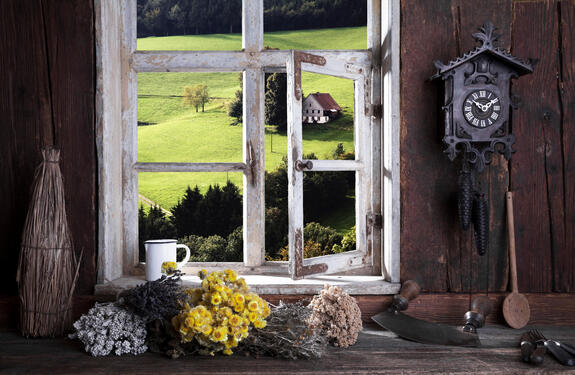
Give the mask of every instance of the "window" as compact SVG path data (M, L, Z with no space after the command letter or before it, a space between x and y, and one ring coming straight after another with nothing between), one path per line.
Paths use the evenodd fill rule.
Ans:
M104 283L126 276L142 273L138 258L137 218L138 214L138 175L145 173L180 172L193 173L238 172L243 175L243 263L190 265L190 272L195 266L234 267L244 273L290 275L295 280L311 275L353 272L365 275L378 275L395 284L399 279L399 0L368 0L368 48L361 50L281 50L263 49L263 0L242 1L242 51L137 51L136 46L136 0L121 0L117 2L96 1L98 80L97 116L99 169L99 282ZM142 162L138 160L137 123L137 74L150 72L243 72L243 160L235 162ZM265 72L285 72L288 80L288 140L289 262L265 261L264 129L264 100ZM302 153L302 72L342 78L353 81L354 101L353 121L355 158L351 160L306 160ZM351 172L355 177L355 200L356 250L318 257L304 258L303 211L303 177L306 172ZM394 288L384 287L376 292L393 292Z

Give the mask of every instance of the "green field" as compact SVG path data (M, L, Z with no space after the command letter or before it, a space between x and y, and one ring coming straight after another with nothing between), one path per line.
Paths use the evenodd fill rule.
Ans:
M138 121L149 125L138 127L138 162L242 162L242 126L232 126L233 119L227 116L227 104L231 101L239 87L238 73L139 73L138 78ZM319 92L329 92L343 109L343 117L324 126L304 126L303 152L308 153L313 152L320 158L331 158L331 153L338 143L343 143L346 151L353 151L353 81L305 73L302 79L304 93ZM183 194L187 186L198 185L203 192L211 184L224 184L227 178L242 188L242 173L139 173L139 193L167 209L171 208ZM285 49L289 48L310 49L318 48L316 43L322 40L322 48L338 48L361 49L366 45L366 29L364 27L269 33L265 33L265 44L275 48ZM170 50L241 49L241 36L237 34L155 37L138 39L138 48L144 50ZM268 127L266 131L265 148L266 170L275 169L287 151L287 139L285 135L275 133L275 127ZM202 82L207 85L212 99L203 112L197 112L192 108L183 106L181 97L184 87ZM270 148L273 140L273 152Z

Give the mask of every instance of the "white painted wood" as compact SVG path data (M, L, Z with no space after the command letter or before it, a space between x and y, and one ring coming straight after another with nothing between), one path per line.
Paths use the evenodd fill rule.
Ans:
M258 52L263 50L263 13L264 7L263 0L246 0L242 2L242 45L245 52Z
M304 294L311 295L319 293L324 287L327 284L339 286L351 295L371 295L394 294L400 291L400 283L390 283L386 281L380 276L315 276L300 280L293 280L286 276L272 275L248 275L240 274L246 281L251 291L260 294ZM123 277L108 283L95 285L95 294L101 296L117 296L122 292L142 284L145 282L144 276L133 276L129 277ZM201 286L201 280L196 275L187 275L182 277L182 286L185 288L196 288Z
M371 72L371 103L373 105L382 105L381 89L381 46L382 42L381 29L381 0L368 0L368 14L370 18L368 24L368 47L372 53L373 62ZM381 175L382 161L381 147L382 127L382 121L381 116L373 116L372 112L370 128L370 149L371 153L367 156L371 161L371 192L368 213L382 215L382 179ZM375 274L383 274L384 267L383 262L382 228L380 226L372 225L367 229L369 234L368 243L368 252L372 257L373 270Z
M337 254L333 254L322 256L304 259L304 265L308 266L316 264L327 264L327 270L322 273L317 273L313 275L326 274L330 274L346 272L355 269L365 267L365 251L357 250Z
M138 264L139 259L138 242L138 174L133 167L137 161L137 73L131 67L132 55L136 49L137 38L136 34L137 20L136 2L129 0L121 0L122 21L121 47L122 55L122 114L123 144L123 215L124 241L123 248L124 252L123 267L124 274L130 274L134 266Z
M265 50L258 52L228 51L136 51L133 56L133 67L138 72L237 72L252 68L264 68L266 72L285 72L285 63L289 57L291 51L283 50ZM361 75L360 71L369 70L371 65L371 51L365 50L358 51L324 50L304 50L303 52L317 55L320 54L327 59L325 67L336 76L345 78L354 79ZM314 67L304 63L304 68L309 71L314 72Z
M363 163L359 160L310 160L304 159L303 162L311 161L313 165L311 171L356 171L364 168Z
M382 144L383 160L383 167L381 171L383 191L383 213L384 233L383 237L384 245L384 261L386 272L386 279L392 282L399 282L400 278L400 167L400 35L400 0L383 0L382 11L382 41L383 45L382 56L383 124Z
M296 279L296 268L301 265L296 264L298 259L303 259L303 246L304 242L303 237L303 173L295 170L296 161L301 160L302 156L302 102L301 81L296 83L296 75L297 63L295 59L295 54L293 50L286 64L287 80L287 125L288 147L287 163L288 183L288 210L289 220L288 241L289 269L292 279Z
M243 163L136 163L133 168L139 172L242 172L246 169L246 165Z
M121 39L120 33L122 20L119 2L111 2L103 0L95 0L96 58L96 144L98 160L98 272L97 283L105 283L123 276L122 259L123 239L122 232L123 224L121 211L122 201L122 135L121 125L122 121L121 94L121 52L117 42Z
M244 246L243 261L246 266L261 266L265 261L265 152L264 146L265 128L264 110L265 106L265 77L262 69L249 69L244 72L243 81L243 160L246 167L243 180L243 225Z

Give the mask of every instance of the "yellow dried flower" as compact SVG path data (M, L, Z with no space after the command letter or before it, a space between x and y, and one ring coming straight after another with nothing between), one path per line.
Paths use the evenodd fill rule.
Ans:
M219 342L226 341L228 337L227 334L227 327L215 327L210 337L211 341Z
M235 326L239 326L243 322L241 317L237 315L233 314L229 319L229 321L230 325Z
M211 303L214 305L219 305L222 301L222 299L219 293L215 292L217 293L212 294L211 299Z
M259 305L258 301L254 299L249 302L247 307L248 307L249 310L253 312L258 310L259 309Z
M176 262L166 261L167 262L163 262L161 268L161 272L168 275L174 273L177 269L177 264Z
M261 319L257 319L254 323L254 327L260 329L265 328L267 324L265 320Z
M225 355L232 355L233 353L231 349L226 349L221 352Z
M258 319L258 314L255 312L250 312L248 315L248 317L249 321L253 323L254 322Z
M245 302L245 296L239 293L234 293L233 295L233 299L236 304L241 305Z

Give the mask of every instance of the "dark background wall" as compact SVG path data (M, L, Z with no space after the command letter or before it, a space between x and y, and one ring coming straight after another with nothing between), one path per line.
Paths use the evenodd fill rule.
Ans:
M519 289L526 292L574 292L575 288L575 108L574 90L575 60L573 45L575 16L575 1L441 0L403 0L402 4L401 143L402 193L402 231L401 274L404 279L415 277L421 279L425 290L438 292L503 291L507 289L508 271L505 193L508 189L514 192L516 240L518 263ZM471 34L487 20L492 20L501 33L500 46L511 51L516 56L538 60L533 74L521 78L512 85L512 92L520 98L519 109L512 112L512 127L517 139L516 152L509 163L501 156L496 157L479 182L490 198L491 223L490 244L487 254L481 258L476 254L471 231L464 232L458 228L456 199L459 164L450 162L442 150L438 111L440 106L435 84L426 81L435 71L432 62L436 59L446 62L474 48L475 44Z
M514 190L520 289L524 292L575 292L575 123L573 25L575 18L575 1L515 1L489 0L478 2L459 0L402 0L401 86L402 118L401 146L402 190L402 279L416 278L422 281L424 290L434 292L505 291L508 283L504 196L506 189ZM97 199L97 172L94 129L95 73L93 2L89 0L5 0L0 2L0 226L0 236L3 240L0 250L0 294L16 294L15 278L21 233L27 209L34 169L39 162L41 145L53 143L62 148L62 163L70 225L78 252L84 251L78 294L90 294L96 279ZM517 137L517 152L509 163L498 156L479 181L491 201L491 234L489 251L483 258L476 255L471 234L459 230L456 216L457 166L442 153L437 86L426 80L434 73L433 60L448 61L473 48L472 32L489 18L500 29L502 46L518 56L538 59L534 74L522 78L513 85L513 92L521 98L520 108L513 113L513 130Z
M96 211L97 185L94 118L95 98L95 72L93 6L92 0L8 0L0 2L0 213L0 269L0 294L16 294L16 275L20 240L29 202L34 171L41 160L40 149L45 145L54 144L61 149L61 167L65 182L66 201L69 223L77 253L84 252L77 292L81 294L91 293L96 279Z

